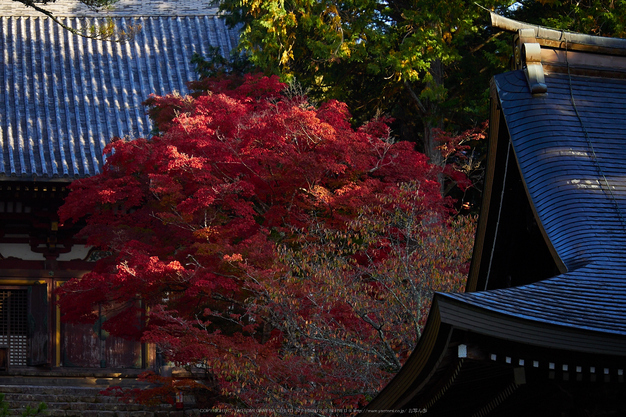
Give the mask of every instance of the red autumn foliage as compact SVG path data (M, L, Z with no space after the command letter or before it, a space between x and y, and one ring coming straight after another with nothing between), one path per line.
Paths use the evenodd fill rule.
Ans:
M401 259L413 259L430 272L428 287L413 308L415 316L425 313L425 302L434 289L458 289L465 258L450 260L451 247L440 247L439 260L428 259L422 251L433 244L432 233L454 233L447 222L450 208L440 194L439 171L408 143L391 143L385 120L376 120L356 130L349 125L350 115L345 105L334 100L315 108L303 98L281 95L284 86L274 77L249 76L237 82L204 81L207 92L196 97L150 97L150 113L162 134L149 139L116 140L107 147L108 161L101 175L77 181L60 213L63 222L86 220L82 233L90 244L109 252L90 273L61 287L59 294L66 321L93 322L94 306L135 306L139 299L148 309L146 326L129 328L129 313L109 318L103 327L110 333L157 344L173 363L202 368L213 380L214 407L223 407L225 415L236 414L228 408L358 408L379 390L409 354L419 335L419 326L405 323L423 323L423 316L411 318L407 309L385 324L383 318L394 296L388 286L407 286L406 281L389 281L389 271L399 271ZM395 220L381 229L378 224L393 220L398 212L409 213L414 226L409 233L404 220ZM414 251L399 257L397 243L401 240ZM402 326L412 326L413 337ZM165 384L161 395L173 386ZM386 279L379 278L386 267Z
M471 208L471 202L466 197L469 187L477 187L478 194L481 195L480 187L484 174L483 154L479 151L480 147L480 142L487 138L488 125L487 121L478 126L455 135L441 130L435 130L435 137L444 162L443 172L444 180L444 193L447 194L456 191L455 193L465 209ZM460 193L464 194L463 197L458 196Z

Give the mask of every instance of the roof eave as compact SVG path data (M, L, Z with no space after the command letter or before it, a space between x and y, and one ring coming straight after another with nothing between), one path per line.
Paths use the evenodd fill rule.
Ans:
M441 389L432 391L435 372L446 367L445 356L452 353L454 334L471 334L483 338L486 342L477 347L483 354L491 348L498 348L491 341L498 340L526 346L533 346L558 361L565 351L569 355L589 354L596 356L619 358L626 356L626 339L619 335L602 333L576 328L572 328L524 319L475 306L442 293L437 293L434 297L430 315L419 344L400 371L368 405L359 415L364 417L383 416L391 417L397 414L397 410L402 410L414 406L416 397L420 395L422 402L437 401L438 396L432 397L432 393L441 393Z
M487 159L485 171L484 187L482 195L481 209L477 227L474 246L465 292L473 292L484 288L485 282L479 282L480 276L481 265L489 221L490 214L488 209L490 206L494 192L494 182L496 162L496 158L499 141L499 132L501 120L501 112L495 84L492 79L490 87L490 109Z
M441 322L454 328L482 335L543 348L584 353L617 356L626 356L626 339L623 335L594 331L577 327L568 327L561 325L527 319L476 306L443 294L438 294L438 303Z
M0 175L0 183L9 183L13 182L26 183L47 183L68 184L75 180L79 179L86 178L85 176L81 177L68 177L54 176L56 177L44 176L31 175L23 176Z

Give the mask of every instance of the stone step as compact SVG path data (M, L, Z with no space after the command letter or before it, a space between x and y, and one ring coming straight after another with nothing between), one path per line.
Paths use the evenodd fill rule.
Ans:
M0 392L4 392L6 394L12 393L21 394L33 394L46 395L61 396L84 397L98 397L102 396L106 397L106 395L101 394L107 387L88 387L66 386L57 386L59 387L49 386L23 385L0 385Z
M0 392L5 394L5 401L9 404L10 415L20 415L28 407L35 408L43 401L47 406L47 416L79 416L94 417L98 416L107 417L149 417L200 416L200 410L193 409L193 405L188 403L184 412L175 409L173 405L167 404L153 406L125 403L115 397L102 394L103 386L79 386L21 385L0 385Z
M107 411L145 411L147 407L138 404L112 403L90 403L75 401L67 402L51 401L46 403L49 409L64 410L76 410ZM37 405L42 401L35 402L24 400L7 400L10 409L24 409L28 406L32 407ZM160 406L150 407L150 409L171 409L172 405Z
M88 388L84 387L75 387L23 386L17 386L0 386L0 392L5 393L5 401L15 400L35 402L71 402L94 403L111 403L116 404L120 400L114 396L104 394L102 389L93 387Z
M84 396L62 395L57 395L41 393L42 394L29 393L7 392L4 389L0 388L0 392L5 391L5 400L9 402L12 401L26 401L39 403L40 402L50 403L55 402L69 402L78 401L86 403L117 403L120 401L116 398L111 396L97 395Z
M26 385L49 386L59 387L63 386L86 387L99 387L103 389L110 386L133 387L142 388L150 385L147 382L139 381L135 378L103 377L32 377L0 376L0 386L7 385Z
M48 409L45 415L51 417L199 417L201 413L197 410L173 411L133 411L129 412L123 411L94 411L72 410L54 410ZM22 416L22 410L11 410L9 416Z
M200 410L183 410L167 411L163 410L159 411L111 411L71 410L58 410L48 408L45 415L52 417L126 417L200 417ZM19 409L9 410L9 416L21 416L23 411Z

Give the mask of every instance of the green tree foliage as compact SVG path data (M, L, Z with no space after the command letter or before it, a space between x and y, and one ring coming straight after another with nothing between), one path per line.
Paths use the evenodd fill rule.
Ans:
M225 0L219 2L221 10L226 12L229 23L242 25L240 48L246 52L254 65L267 73L278 74L285 80L295 78L310 90L310 95L317 99L334 98L346 102L358 121L369 120L378 110L395 118L394 133L402 139L418 142L431 161L438 164L443 163L437 148L435 129L457 132L476 126L486 119L486 94L489 76L502 70L508 61L509 49L505 42L499 41L487 23L487 13L470 1L460 0L433 1L429 0L348 0L344 1L276 0ZM505 9L511 1L489 0L484 6Z
M0 416L4 417L9 415L9 405L5 400L5 395L4 393L0 393Z
M26 406L23 410L21 415L24 417L46 415L48 415L48 407L44 402L40 402L37 407ZM8 416L13 415L9 407L9 404L6 400L6 396L4 393L0 393L0 417Z

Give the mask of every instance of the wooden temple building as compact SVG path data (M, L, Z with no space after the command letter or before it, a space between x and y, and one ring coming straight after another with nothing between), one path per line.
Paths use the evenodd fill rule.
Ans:
M409 416L626 416L626 223L626 41L564 32L528 25L491 14L493 26L515 33L515 70L493 77L491 88L490 142L483 204L466 292L461 294L436 294L421 341L403 368L363 412L363 416L393 416L400 412Z
M16 2L4 0L0 6L0 372L15 372L35 366L45 370L60 367L147 368L155 356L143 344L109 336L101 328L107 312L99 311L99 320L92 325L75 325L63 323L52 292L64 282L87 272L98 255L74 237L77 230L58 225L57 211L67 193L67 187L73 180L99 174L104 163L103 149L112 137L149 137L152 127L141 103L152 93L161 95L176 91L185 94L187 82L197 78L191 60L193 53L207 55L216 47L226 57L236 45L238 34L227 28L210 1L189 0L184 2L122 0L104 13L97 14L74 0L59 0L46 6L65 24L74 28L103 25L109 17L118 28L141 27L133 37L122 43L91 40L71 34L48 18Z

